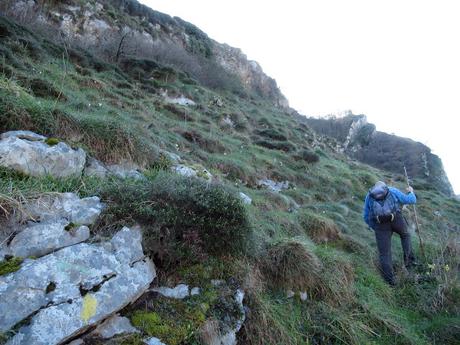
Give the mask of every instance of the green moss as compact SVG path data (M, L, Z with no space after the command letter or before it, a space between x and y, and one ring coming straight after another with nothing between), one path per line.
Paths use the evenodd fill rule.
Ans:
M46 144L50 146L53 146L57 145L60 141L59 139L55 138L47 138L45 141Z
M8 274L16 271L20 269L23 259L18 257L14 257L12 258L2 262L0 262L0 276Z

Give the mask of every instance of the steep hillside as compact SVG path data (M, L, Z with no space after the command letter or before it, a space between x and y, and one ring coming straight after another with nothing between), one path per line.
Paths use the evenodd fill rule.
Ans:
M362 221L363 200L371 184L383 179L403 190L406 181L399 171L383 171L351 159L337 149L337 143L348 139L347 130L339 129L339 140L316 134L305 118L289 109L275 82L235 49L217 44L190 23L145 8L134 1L5 1L1 3L0 29L0 288L0 344L102 344L274 344L457 344L460 333L460 254L460 201L435 189L428 175L413 173L418 202L417 210L426 256L422 257L416 235L411 239L421 266L409 272L403 267L399 242L392 243L398 283L394 289L385 284L379 273L374 235ZM124 324L124 330L105 339L105 329ZM413 208L403 209L413 234Z
M453 190L445 172L440 158L431 152L430 148L422 144L407 138L403 138L382 132L376 131L375 125L368 123L365 115L349 115L339 118L322 119L308 118L307 122L317 133L329 136L337 140L344 152L350 156L362 162L384 170L396 173L404 172L404 165L410 176L424 178L435 188L448 196L453 196Z

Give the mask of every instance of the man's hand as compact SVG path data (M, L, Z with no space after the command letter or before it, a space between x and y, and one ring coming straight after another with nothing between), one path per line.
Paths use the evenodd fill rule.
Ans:
M410 186L409 185L406 189L407 192L409 193L413 193L414 191L412 187Z

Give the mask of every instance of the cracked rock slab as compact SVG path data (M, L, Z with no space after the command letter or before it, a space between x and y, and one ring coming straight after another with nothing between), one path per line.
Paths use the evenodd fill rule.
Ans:
M95 222L104 208L104 204L100 202L100 200L97 196L80 199L79 196L73 193L52 193L44 196L30 203L25 206L26 212L29 216L35 219L48 220L65 219L77 225L90 225Z
M30 176L40 177L49 175L58 178L77 176L81 176L86 160L86 153L81 149L73 149L62 141L52 147L43 141L37 141L38 137L28 136L30 140L4 133L7 137L0 141L0 166L12 169Z
M6 249L10 254L17 257L41 257L63 247L67 247L87 240L90 236L90 232L88 226L76 226L69 229L69 222L63 219L55 222L47 222L35 224L26 227L18 234L13 239Z
M146 291L156 275L153 263L148 259L142 259L133 263L128 260L136 256L115 255L119 247L116 240L102 245L82 243L65 248L36 260L26 260L19 271L0 277L0 310L10 312L0 314L0 331L7 331L24 319L31 317L29 325L19 328L15 336L8 341L7 345L50 345L62 343L77 336L123 308ZM135 254L143 249L137 231L124 228L122 232L133 231L132 241L124 244L130 247Z

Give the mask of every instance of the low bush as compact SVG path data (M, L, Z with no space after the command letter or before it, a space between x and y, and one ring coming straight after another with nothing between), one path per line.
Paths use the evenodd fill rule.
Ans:
M187 130L177 129L176 132L180 134L183 138L192 143L197 145L204 150L211 153L221 153L225 151L225 147L217 140L212 139L203 135L195 130Z
M245 207L237 196L222 185L214 184L209 184L204 181L164 172L160 172L155 179L142 182L126 182L109 186L102 194L109 204L108 214L115 220L133 220L142 224L145 228L144 239L145 249L162 263L167 264L193 256L198 259L207 255L222 255L243 253L247 246L251 228L247 216Z
M300 152L293 156L294 159L298 161L304 161L308 163L315 163L319 161L320 159L319 155L315 153L308 149L304 149L300 151Z
M288 152L293 151L295 150L295 146L291 143L287 141L281 141L260 139L256 138L255 140L254 138L254 144L270 149L280 150L283 151Z
M267 138L280 141L287 141L288 139L286 135L280 131L272 128L268 128L266 129L258 129L254 131L254 134Z

